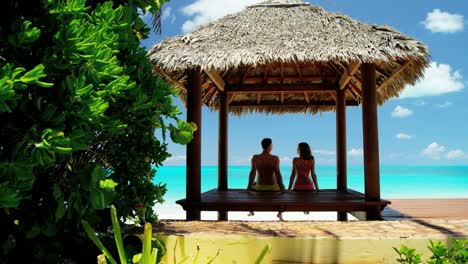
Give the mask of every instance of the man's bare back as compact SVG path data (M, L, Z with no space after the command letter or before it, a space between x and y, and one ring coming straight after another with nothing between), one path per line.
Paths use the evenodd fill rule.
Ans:
M261 154L253 156L252 161L253 169L255 169L257 175L256 179L256 183L262 185L273 185L278 183L276 179L276 175L278 172L277 168L279 167L279 159L277 156L264 152Z

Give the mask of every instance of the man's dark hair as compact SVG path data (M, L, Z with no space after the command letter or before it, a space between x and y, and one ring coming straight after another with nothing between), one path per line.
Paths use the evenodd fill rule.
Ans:
M261 144L263 149L267 149L272 143L272 140L269 138L264 138L261 142Z

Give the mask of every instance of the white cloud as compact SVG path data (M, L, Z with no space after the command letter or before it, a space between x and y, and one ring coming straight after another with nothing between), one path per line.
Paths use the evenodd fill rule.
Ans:
M443 153L445 151L445 147L442 145L440 145L436 142L434 142L430 144L420 153L424 156L435 159L440 159L440 157Z
M285 157L287 156L280 158L280 162L287 163L289 163L293 160L289 157Z
M182 29L185 34L192 31L199 26L206 24L222 17L226 15L238 12L242 10L246 7L253 4L258 3L264 0L227 0L223 1L215 0L196 0L191 4L182 8L182 12L191 18L182 25Z
M252 155L248 156L242 157L235 157L231 160L228 161L231 163L233 164L231 165L250 165L251 163Z
M316 164L325 165L336 165L336 159L334 158L322 158L318 157L317 159L316 157Z
M363 156L363 149L361 148L352 148L352 149L348 151L348 155L354 157L358 157Z
M448 159L453 160L453 159L468 158L468 154L459 149L455 149L448 152L445 157Z
M164 8L163 6L163 11L161 19L164 21L167 20L169 20L172 25L175 22L176 18L175 14L172 12L172 8L170 7L168 7Z
M323 155L336 155L336 152L332 150L328 150L319 149L311 151L314 153L312 154Z
M445 108L449 107L453 105L453 103L449 101L447 101L441 104L436 104L437 107L441 108Z
M429 30L433 33L454 33L458 32L463 31L464 27L464 16L460 14L452 14L448 12L442 11L439 9L434 9L433 11L428 13L426 17L425 21L422 22L428 30Z
M176 155L168 158L163 162L165 166L166 165L184 165L186 160L186 156L184 155Z
M411 139L413 136L403 133L398 133L397 135L396 133L396 138L399 139Z
M396 117L401 118L407 117L413 114L413 111L407 108L401 107L403 106L398 105L391 113L392 117Z
M431 62L429 68L426 69L424 76L425 77L413 86L411 85L407 86L403 92L401 93L400 98L411 98L427 96L436 96L448 93L460 91L460 90L464 89L463 77L458 70L453 72L451 66L447 64L439 64L436 62Z

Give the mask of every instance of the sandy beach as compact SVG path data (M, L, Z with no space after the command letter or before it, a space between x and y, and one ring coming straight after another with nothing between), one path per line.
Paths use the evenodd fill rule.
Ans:
M337 221L337 216L336 212L311 212L307 215L302 212L283 212L283 219L286 221ZM278 221L277 212L255 212L254 216L248 216L249 212L229 212L229 220L244 221ZM167 204L169 205L164 205L155 207L155 210L158 214L158 220L185 220L185 212L180 205L171 205ZM201 220L217 220L217 212L201 212ZM356 218L349 214L348 215L348 220L357 220Z

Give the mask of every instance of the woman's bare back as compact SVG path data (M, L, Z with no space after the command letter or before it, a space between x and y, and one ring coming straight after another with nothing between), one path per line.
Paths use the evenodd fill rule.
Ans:
M294 166L296 167L297 175L296 184L303 185L313 183L311 176L311 172L314 166L315 161L313 160L304 160L300 158L296 158L295 160L295 164Z

